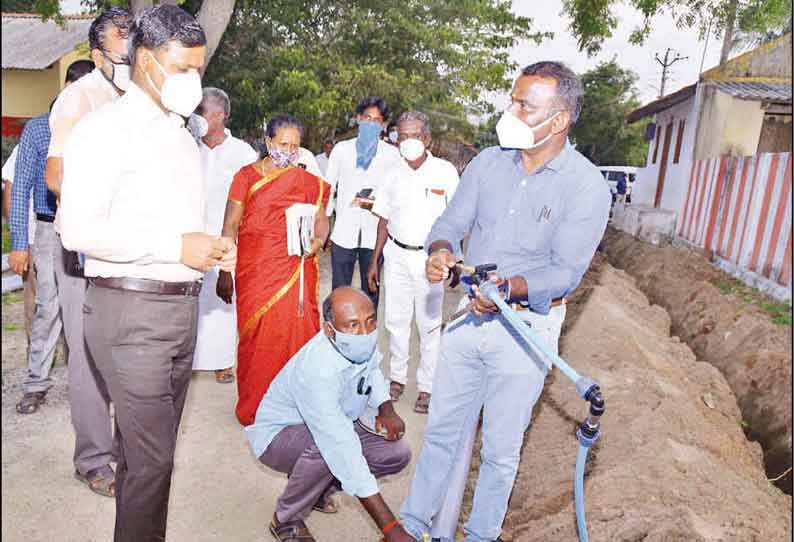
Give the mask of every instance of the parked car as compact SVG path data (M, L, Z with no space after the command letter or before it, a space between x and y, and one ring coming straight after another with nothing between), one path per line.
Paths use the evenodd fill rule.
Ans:
M599 169L603 175L613 195L613 203L616 198L618 193L618 189L617 185L621 178L625 180L626 184L626 202L630 204L631 193L638 169L637 167L629 166L599 166Z

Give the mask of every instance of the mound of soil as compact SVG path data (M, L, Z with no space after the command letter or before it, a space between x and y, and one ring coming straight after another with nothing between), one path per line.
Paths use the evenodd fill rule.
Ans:
M712 364L722 372L738 400L748 437L761 443L764 453L766 471L769 477L777 477L792 466L792 343L791 326L775 324L768 313L736 296L723 294L713 283L728 283L732 278L711 265L703 255L689 249L672 247L658 248L636 240L628 234L610 230L601 245L611 264L628 272L637 280L637 284L652 302L665 308L671 316L673 333L686 342L699 358ZM776 482L777 486L791 495L793 477L790 473Z
M589 375L601 384L607 402L600 440L589 454L585 493L590 538L594 541L627 542L785 541L791 537L791 499L766 481L759 444L747 440L740 427L741 413L726 380L712 364L697 361L690 349L670 334L670 318L661 307L651 305L627 274L611 267L598 256L570 308L573 317L562 341L562 354L582 374ZM574 435L577 422L585 416L586 406L567 379L556 370L551 373L525 439L519 471L510 502L502 539L510 542L577 541L573 497L573 479L577 442ZM463 515L468 515L477 468L473 465Z

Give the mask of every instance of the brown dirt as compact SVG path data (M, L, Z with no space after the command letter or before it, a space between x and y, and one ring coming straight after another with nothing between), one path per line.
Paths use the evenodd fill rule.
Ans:
M747 440L740 427L741 415L734 396L723 376L711 364L697 361L690 349L670 334L670 318L661 307L651 305L627 274L611 267L600 253L571 302L561 353L580 371L601 383L606 402L601 439L589 453L586 486L586 510L591 540L614 542L781 541L791 539L791 499L766 482L760 446ZM577 421L585 415L586 407L569 381L556 370L551 373L527 435L502 537L506 542L577 541L573 501L573 479L577 442L574 435ZM476 453L462 517L468 515L478 458Z
M739 296L723 294L714 284L731 282L730 277L710 264L703 255L688 249L672 247L659 248L643 243L624 233L610 230L601 244L611 264L626 271L636 278L638 286L652 302L663 306L671 316L673 333L690 346L699 359L709 362L720 370L738 399L748 437L761 443L764 451L766 470L769 477L777 477L792 466L792 326L774 324L769 314ZM790 472L775 484L788 493L792 493L792 476Z

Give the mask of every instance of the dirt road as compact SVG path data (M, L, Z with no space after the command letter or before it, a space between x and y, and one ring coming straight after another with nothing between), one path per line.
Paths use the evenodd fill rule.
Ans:
M20 303L3 305L2 369L2 540L10 542L106 542L112 539L115 503L110 499L94 495L72 477L72 456L74 443L66 392L66 368L60 359L54 370L55 387L48 395L48 403L35 415L21 416L15 412L14 405L20 396L25 364L25 341ZM180 429L170 503L168 533L169 540L177 542L225 542L271 540L265 529L272 515L276 498L285 486L286 478L261 465L254 457L233 412L236 396L236 386L215 384L212 374L194 373ZM356 500L343 494L339 499L341 510L337 516L311 515L307 523L323 542L378 541L378 531ZM414 413L412 407L417 393L414 379L419 344L413 336L408 389L396 408L408 426L406 437L417 457L426 417ZM387 479L380 485L387 502L396 510L407 493L413 466L400 474ZM330 290L330 261L326 255L321 262L321 300ZM447 306L454 312L458 295L447 295ZM383 331L379 346L384 353L388 351Z
M790 499L766 482L759 445L747 441L740 428L741 415L735 398L723 376L709 364L698 362L687 346L670 336L670 318L663 308L651 305L627 274L611 269L601 256L569 307L570 320L564 329L563 354L582 372L602 381L607 402L603 439L593 451L586 486L592 541L701 542L785 541L791 536ZM94 496L72 478L71 456L73 443L62 362L55 368L56 385L42 411L26 418L13 412L24 373L24 332L19 329L3 332L2 455L2 540L12 542L104 542L112 539L114 505L111 499ZM201 374L193 377L178 442L168 528L170 542L271 541L265 529L286 479L256 462L233 415L235 387L215 384L211 375ZM576 446L573 430L585 407L565 379L551 376L528 433L502 539L520 542L575 540L572 500L572 477ZM379 541L377 530L353 498L341 496L338 516L311 515L307 523L321 542ZM410 380L407 395L396 407L408 425L407 437L416 458L425 421L411 409L417 390ZM406 495L414 465L380 485L387 501L396 508ZM20 324L21 307L3 306L3 327ZM321 294L329 290L328 260L323 260ZM445 313L455 306L457 295L448 295Z

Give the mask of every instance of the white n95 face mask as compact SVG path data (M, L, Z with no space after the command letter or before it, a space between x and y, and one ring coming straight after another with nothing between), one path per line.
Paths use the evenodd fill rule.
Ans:
M165 77L162 87L158 90L149 76L146 74L150 84L160 96L163 106L171 111L185 117L189 117L200 103L203 97L200 74L196 71L184 73L169 74L151 53L149 53L154 62L163 73Z
M399 150L402 156L409 161L415 161L424 155L425 151L425 146L423 142L417 139L406 139L400 143Z
M496 126L496 130L499 142L499 144L502 148L527 150L538 147L550 139L553 134L551 133L540 141L535 142L534 130L541 127L549 122L559 114L559 111L550 117L533 127L531 127L522 121L508 109L504 111Z

